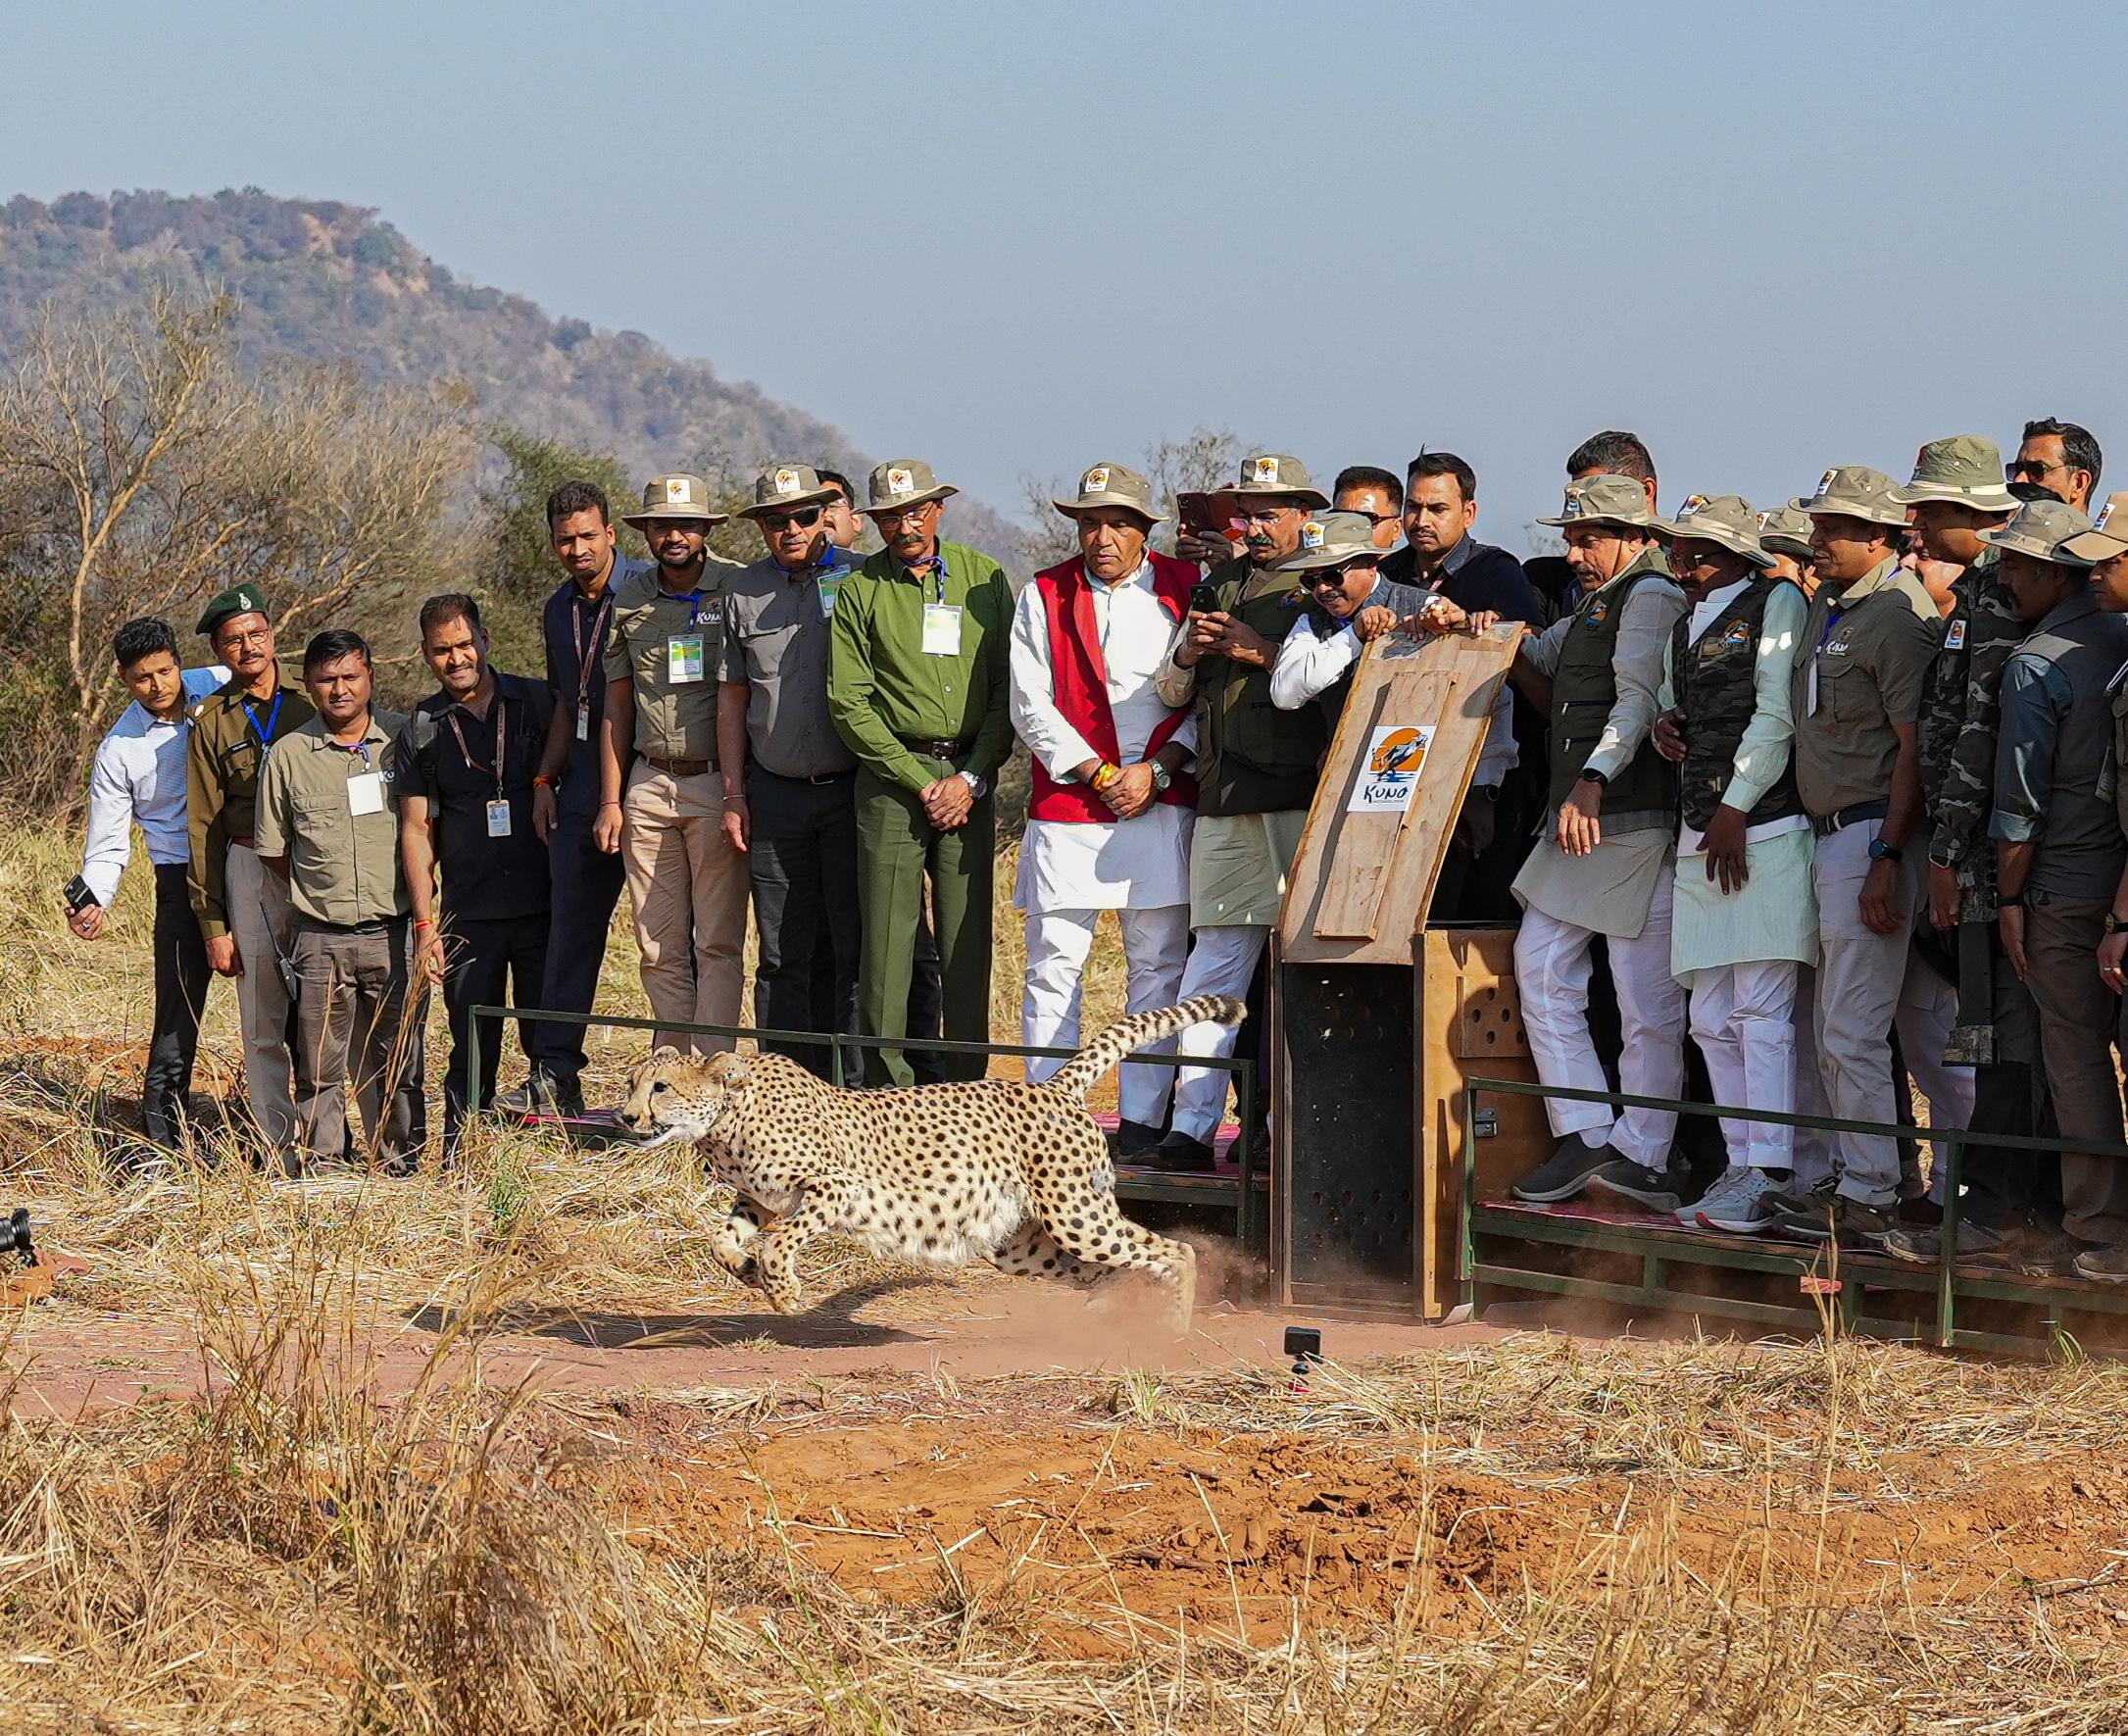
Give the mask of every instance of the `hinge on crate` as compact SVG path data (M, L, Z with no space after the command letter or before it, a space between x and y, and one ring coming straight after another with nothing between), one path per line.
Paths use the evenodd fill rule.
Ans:
M1474 1129L1475 1138L1495 1138L1498 1133L1498 1123L1497 1111L1491 1108L1481 1108L1476 1112Z

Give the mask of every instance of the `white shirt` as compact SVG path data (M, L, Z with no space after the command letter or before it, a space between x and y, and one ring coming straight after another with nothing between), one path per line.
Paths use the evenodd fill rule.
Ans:
M1282 643L1271 670L1270 691L1274 705L1283 710L1297 710L1335 684L1361 657L1363 647L1350 623L1326 638L1318 637L1305 611ZM1498 788L1507 773L1518 764L1519 750L1512 731L1512 684L1504 679L1496 690L1485 739L1472 778L1476 786Z
M1173 803L1160 802L1129 821L1089 822L1029 820L1022 838L1014 904L1022 910L1149 909L1187 902L1191 811ZM1175 623L1154 591L1151 563L1143 562L1137 571L1113 585L1091 578L1088 586L1120 764L1143 761L1147 744L1171 711L1157 693L1154 679L1174 635ZM1042 586L1029 583L1017 599L1010 651L1010 710L1015 728L1049 773L1060 779L1098 754L1056 706L1049 628ZM1177 746L1194 749L1198 728L1192 716L1169 738Z
M173 721L159 721L137 702L131 702L98 746L92 769L82 877L103 907L112 906L130 854L132 824L139 823L152 865L182 864L189 859L186 805L186 756L191 708L229 680L226 670L215 667L182 671L183 700Z

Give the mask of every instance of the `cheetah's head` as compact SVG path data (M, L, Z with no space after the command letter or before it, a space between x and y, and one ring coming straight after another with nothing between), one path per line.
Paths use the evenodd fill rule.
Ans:
M630 1131L651 1136L655 1144L678 1139L699 1140L709 1135L719 1121L742 1107L752 1094L752 1066L746 1058L725 1052L705 1058L685 1055L670 1047L662 1047L632 1071L619 1119Z

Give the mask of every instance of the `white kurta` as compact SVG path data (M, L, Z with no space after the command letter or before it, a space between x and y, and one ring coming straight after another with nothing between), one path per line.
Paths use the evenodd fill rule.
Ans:
M1022 911L1147 909L1188 903L1192 810L1158 801L1146 813L1128 821L1089 822L1029 819L1022 837L1014 905ZM1154 678L1174 637L1174 623L1154 591L1151 562L1113 587L1094 579L1089 586L1120 762L1126 766L1142 760L1152 735L1170 712L1155 690ZM1029 583L1017 601L1010 653L1011 714L1015 729L1051 775L1060 778L1098 754L1056 706L1049 630L1042 587ZM1182 747L1195 748L1196 720L1191 717L1170 739Z

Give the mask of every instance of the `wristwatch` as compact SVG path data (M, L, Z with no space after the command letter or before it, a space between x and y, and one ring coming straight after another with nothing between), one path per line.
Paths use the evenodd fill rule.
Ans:
M2120 918L2109 910L2104 916L2103 933L2108 935L2128 929L2128 920Z
M1884 861L1897 865L1903 862L1904 856L1903 848L1890 845L1880 837L1871 840L1868 850L1869 859L1873 862Z
M957 773L968 786L973 797L980 799L985 795L988 786L986 780L978 774L965 769Z
M1148 761L1154 785L1157 792L1165 794L1171 786L1172 778L1167 769L1157 760Z
M1601 789L1607 789L1609 780L1607 774L1601 771L1585 769L1580 775L1581 780L1592 782Z

